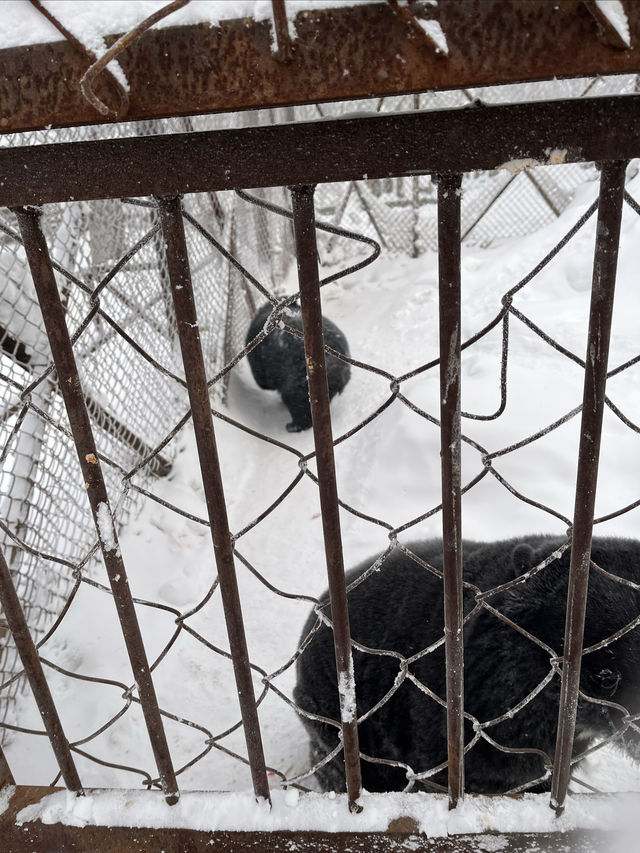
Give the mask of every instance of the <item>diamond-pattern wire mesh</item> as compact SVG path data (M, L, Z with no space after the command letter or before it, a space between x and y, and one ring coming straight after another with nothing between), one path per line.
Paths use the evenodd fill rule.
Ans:
M43 225L59 267L58 280L72 334L80 332L75 343L76 358L96 436L105 459L107 486L121 524L135 508L137 492L128 490L132 475L139 488L170 471L173 449L155 447L175 422L179 390L184 383L178 352L172 306L153 203L98 201L48 208ZM1 258L5 277L1 311L2 343L3 417L0 429L3 507L0 535L35 640L42 641L64 607L80 571L96 551L95 536L79 472L76 451L67 429L63 405L49 370L50 353L30 275L12 216L6 212L0 222L3 238ZM254 303L241 275L202 233L192 227L188 234L194 286L207 321L201 324L201 339L207 363L220 368L228 361L230 343L243 337ZM265 219L265 212L229 193L188 199L187 208L272 287L274 273L280 275L289 258L284 248L269 268L269 245L287 245L276 232L279 224ZM1 663L3 689L0 716L5 719L20 683L12 677L20 665L9 633L3 627ZM96 317L84 327L92 309L90 292L106 280ZM217 385L222 397L227 383Z
M70 276L58 273L72 330L78 327L90 306L87 288L93 289L140 240L148 239L110 282L102 297L102 311L80 338L75 351L86 386L91 388L88 407L110 458L127 470L144 458L163 432L163 416L175 408L177 346L165 270L158 259L160 244L154 210L142 205L99 200L60 207L48 206L44 222L53 257ZM19 411L20 394L45 369L50 357L23 250L19 245L12 216L4 213L1 259L4 286L0 308L3 374L6 378L2 429L4 514L11 546L12 564L33 629L40 638L60 611L71 582L70 568L62 569L20 549L10 535L26 546L48 553L54 542L60 558L76 560L91 547L89 516L80 486L67 484L67 474L77 466L73 445L46 417L58 424L62 406L53 381L39 382L30 395L31 408ZM414 255L435 245L435 197L428 177L320 187L317 202L320 216L375 238L389 251ZM255 276L277 291L293 258L291 223L258 207L240 204L233 194L222 193L190 198L188 207ZM203 236L190 229L191 259L195 288L203 294L206 321L201 329L206 361L221 368L245 332L249 316L263 296L256 297L239 272ZM176 120L132 125L46 131L2 137L2 144L28 144L136 132L148 134L273 120L271 110L251 115ZM487 242L505 226L495 205L483 216L478 212L487 197L480 192L478 205L466 205L466 215L479 220L470 231ZM449 105L469 96L455 92L441 103L427 96L391 99L379 103L382 110ZM332 234L321 234L320 245L326 263L345 263L344 242ZM149 461L142 470L152 475L166 473L172 462L166 451ZM529 228L554 215L544 203L542 215L529 203ZM8 649L2 655L2 672L9 677L17 665L14 652ZM257 193L282 203L283 189ZM318 115L315 107L296 109L297 118ZM113 327L113 321L130 336L128 347ZM584 177L580 167L568 167L579 181ZM113 414L127 410L128 423ZM487 227L482 220L490 217L496 221ZM528 219L516 214L505 221ZM505 182L501 173L491 183ZM14 437L18 417L24 418ZM161 364L164 374L151 368Z
M130 302L134 295L144 305L146 314L152 305L159 306L157 317L158 328L169 328L162 273L157 276L156 295L155 301L150 283L154 276L140 275L142 293L130 292L135 277L127 273L119 285L128 284L124 291L129 297L126 305L115 288L113 293L108 285L104 290L100 302L100 309L105 316L98 313L75 342L75 352L82 367L83 377L89 389L99 380L100 373L90 373L98 368L90 362L92 357L97 361L94 351L101 352L97 345L92 346L92 335L96 336L99 344L114 347L112 358L117 356L117 349L110 339L103 343L104 334L103 323L109 322L109 331L116 331L112 339L122 345L120 323L133 341L138 343L143 336L145 352L152 350L153 324L142 319L136 311L132 316ZM169 641L163 648L155 650L152 667L156 668L160 663L177 645L178 638L186 636L208 648L213 655L228 656L224 649L209 640L196 625L193 618L211 596L216 596L216 581L196 605L185 611L152 601L144 601L144 607L171 613L175 617L177 626ZM107 588L94 580L86 559L93 543L80 547L71 534L66 545L64 535L57 534L61 542L56 553L57 561L52 564L59 575L66 569L68 587L74 585L67 598L70 602L87 583L104 596L110 596ZM58 401L57 406L52 404L46 414L48 419L43 419L40 413L41 407L30 409L47 427L46 450L41 451L47 464L43 466L53 482L63 468L72 468L73 444L60 430L64 422ZM199 732L203 739L199 748L194 748L194 755L178 769L183 772L203 758L213 749L237 760L246 762L238 748L228 745L234 741L227 739L237 731L238 724L232 724L224 732L212 732L203 721L165 711L165 719L181 727L188 727L194 732ZM417 415L437 425L437 418L431 413L415 405L403 391L403 385L426 369L437 369L436 362L421 366L401 376L386 372L367 364L352 360L353 366L365 371L374 371L389 382L389 397L369 415L367 419L349 430L348 436L354 435L368 422L382 413L391 402L395 400L409 407ZM113 468L114 474L111 484L113 499L117 506L125 494L130 490L144 489L144 479L129 476L144 454L134 454L125 465L114 458L117 448L117 443L108 431L99 435L99 447L104 457L112 463L107 469ZM571 521L552 507L533 501L519 491L492 466L492 460L517 449L517 445L501 448L490 453L473 440L464 437L465 441L474 447L483 459L482 472L464 487L466 492L487 476L494 477L518 499L535 503L539 508L555 517L559 517L569 526ZM80 744L75 744L75 751L93 761L104 765L105 759L98 753L92 753L91 741L111 725L116 725L121 715L137 704L137 698L130 685L97 678L98 682L113 690L122 691L123 704L111 718L101 720L101 726L93 735L85 736ZM236 554L238 559L264 587L272 593L315 602L319 613L323 607L320 601L276 588L256 563L245 556L242 537L258 523L269 524L269 513L265 512L236 534ZM396 528L386 519L365 514L360 507L341 502L343 510L361 517L387 530L392 540L389 551L395 547L406 548L396 542L395 537L400 533L405 534L426 519L439 511L439 506L433 506L418 517ZM269 696L275 695L290 704L290 699L281 692L277 685L277 677L293 665L301 649L294 651L290 658L273 673L253 664L253 670L259 684L258 701L263 702ZM545 334L512 304L513 295L529 285L533 278L529 274L506 293L503 299L503 310L496 320L507 324L515 320L526 323L537 335ZM291 478L294 489L300 479L309 478L315 481L313 469L313 453L304 454L292 447L251 431L258 439L276 445L286 453L293 455L298 473ZM82 327L84 318L89 310L89 299L78 285L72 281L62 289L67 295L69 313L75 312L70 323L72 330ZM189 214L187 218L187 228L195 281L198 281L198 268L214 241L205 239L202 231L195 230ZM505 590L471 590L479 596L477 606L491 611L497 619L503 619L498 606L492 609L494 598ZM130 772L140 775L146 784L154 784L154 772L147 767L132 768L117 760L117 756L111 756L108 765L121 768L125 777ZM557 675L557 656L561 650L551 650L533 639L550 654L549 673L534 692L541 690ZM128 382L135 373L133 365L140 361L139 370L147 369L150 363L136 353L136 358L132 363L131 346L127 343L126 350ZM167 413L166 422L156 427L168 430L168 436L173 436L183 423L185 418L178 419L174 410ZM429 689L412 673L407 660L399 660L399 669L403 679L407 679L429 694ZM46 529L44 515L52 510L37 504L32 511L40 514L40 518L30 515L27 520L29 532L34 526ZM480 738L491 741L491 728L499 722L501 717L485 723L477 722L474 742ZM586 214L570 232L534 271L538 273L564 244L568 238L572 237L587 220ZM169 358L170 350L166 340L158 343L154 355L160 364L176 366ZM216 313L217 305L210 309L206 306L207 288L201 284L197 286L199 310L204 318L209 316L209 309ZM161 373L160 389L166 385L165 394L180 391L179 377L172 379ZM427 779L435 768L407 768L409 783L415 779ZM194 217L201 224L208 210L208 202L201 199L194 199L192 209L199 213L201 218ZM572 410L548 427L549 430L557 428L568 419L577 415L577 410ZM134 255L135 272L145 273L144 257ZM501 393L504 399L509 392L508 371L501 378ZM286 500L289 487L272 502L271 509L275 510L282 500ZM34 550L45 550L43 542L38 539L26 540ZM535 693L528 696L516 707L509 710L509 714L516 713L534 697ZM547 342L565 356L561 341L545 338ZM289 778L290 783L304 785L307 773ZM131 206L123 202L115 219L125 216ZM62 496L56 495L57 506L63 506L58 518L66 518ZM89 681L88 676L67 672L74 680ZM542 433L536 433L523 441L522 445L535 441ZM191 516L195 524L205 527L207 522L196 516ZM169 503L170 508L183 515L186 511L178 505ZM630 716L625 722L625 727L636 728L634 718ZM280 768L274 767L271 771L284 780L286 776ZM625 418L625 423L636 432L640 431L637 425ZM162 446L161 453L166 453L169 446L156 440L155 446ZM261 296L256 294L254 286L249 286L255 301L260 301ZM162 405L155 405L156 418L164 411ZM48 480L42 488L43 495L52 488ZM439 575L438 570L421 562L424 568ZM103 394L97 404L107 406L108 401ZM443 697L432 695L432 700L443 705ZM636 619L620 630L626 631L635 626ZM76 501L81 496L74 491L69 501ZM127 427L133 430L133 420L127 416ZM21 592L24 601L29 592L24 586ZM252 276L253 272L245 271L245 281ZM51 466L58 463L62 468L51 471ZM232 196L221 199L220 204L226 204ZM533 571L544 571L545 562ZM637 206L629 196L627 200L637 210ZM383 560L375 564L377 568L385 566ZM184 402L178 405L178 414L184 407ZM592 206L588 215L593 215L596 206ZM231 245L232 239L228 231L226 237ZM507 350L503 355L503 363L507 361ZM51 551L51 544L47 541L47 553ZM346 440L347 436L338 436L339 441ZM67 562L61 563L60 558L63 554ZM514 580L509 586L515 586L520 581ZM41 555L38 559L41 565L45 563ZM370 252L370 259L375 258L375 252ZM236 424L242 429L248 430L246 426ZM117 285L119 274L113 278ZM24 553L22 549L16 548L20 555ZM38 536L37 528L31 535ZM612 579L617 583L625 582L618 579ZM623 512L631 507L625 507L619 511ZM56 396L53 390L51 394L55 401ZM153 373L158 373L158 368L153 368ZM138 337L131 334L135 329ZM234 690L230 683L227 689ZM467 417L472 417L473 413L467 413ZM614 733L611 740L619 736ZM6 694L7 686L5 681L4 690ZM204 323L206 340L206 319ZM482 331L487 331L492 323ZM401 680L395 689L400 688ZM151 240L145 246L151 246ZM199 201L203 206L198 208Z
M545 557L523 575L491 588L482 588L468 581L463 584L474 604L465 617L465 623L484 610L549 656L549 669L534 688L503 712L483 721L465 711L465 718L473 727L473 737L465 743L465 752L471 751L480 740L505 753L515 755L528 751L544 759L544 772L507 792L512 794L536 788L549 780L553 763L552 755L542 752L523 735L523 748L510 747L492 737L492 730L500 724L513 719L555 680L558 685L561 672L562 648L554 648L507 617L500 608L504 596L536 577L570 548L572 520L556 507L534 499L519 489L493 466L495 460L529 446L581 414L581 406L577 406L541 429L518 441L490 452L463 431L462 440L482 457L481 472L464 483L463 494L468 493L486 477L492 477L517 500L522 501L563 522L568 528L567 541L550 543ZM501 313L462 346L478 342L498 324L503 326L500 389L501 404L493 415L463 412L463 419L496 420L502 413L509 397L509 329L514 322L523 324L565 358L585 368L585 363L513 304L515 295L534 282L535 278L595 214L597 204L593 203L589 209L531 272L503 295ZM380 681L391 686L373 706L358 718L360 725L375 715L409 682L423 694L425 717L436 714L433 704L446 709L445 692L437 693L415 673L422 658L435 652L444 642L444 633L433 642L410 657L400 653L394 645L370 646L358 641L357 634L352 635L353 649L381 660ZM350 593L380 571L384 573L386 560L398 549L441 583L443 571L397 540L398 534L406 534L443 509L440 503L398 527L379 517L369 517L373 522L387 528L390 541L388 549L347 586ZM615 702L588 694L582 689L580 701L611 711L619 722L607 737L596 738L596 743L586 746L582 741L572 760L573 765L609 744L620 742L626 733L640 734L640 715ZM407 790L414 789L416 782L424 784L427 790L447 790L431 779L448 766L446 760L436 766L416 767L382 754L362 755L365 761L399 768L406 773ZM397 399L417 414L435 425L440 423L435 415L413 403L400 387L426 369L431 369L439 363L435 361L400 376L387 374L392 394L373 414L378 416L391 399ZM635 603L629 606L633 616L627 622L621 614L617 631L584 648L585 656L605 648L636 629L640 623L640 613L635 612ZM611 583L609 588L597 585L599 594L609 595L617 586L626 599L630 590L639 591L640 585L629 578L615 574L592 560L590 570ZM290 781L297 782L331 765L343 748L338 741L334 749L319 753L317 745L312 753L313 768ZM302 642L299 650L314 655L313 640L323 624L332 625L326 613L327 601L316 600L315 610L318 619ZM640 426L625 415L608 397L606 406L631 432L640 433ZM636 508L640 501L636 500L594 520L595 525L620 516ZM337 735L340 727L339 716L327 719L324 710L317 710L323 723L333 726ZM638 361L636 357L613 369L611 375L629 370ZM398 664L394 678L383 671L390 657ZM572 782L589 790L597 790L580 778L579 772L572 774ZM624 200L639 215L640 206L627 192ZM321 778L335 782L338 774L324 771ZM311 721L319 719L303 709L301 713ZM349 512L358 511L342 501L341 506ZM395 618L405 618L399 611Z
M514 173L504 170L463 176L464 205L462 231L464 245L488 246L497 239L527 234L551 222L566 208L577 186L594 176L591 164L567 164L548 170ZM328 184L318 187L316 202L318 211L323 218L378 240L385 250L414 256L428 249L437 250L435 210L436 192L428 176L416 176L409 181L402 179L386 179L336 186ZM489 103L543 100L549 98L590 97L634 92L637 84L635 74L622 77L562 80L385 98L373 102L377 112L443 109L467 106L476 99ZM311 106L295 107L295 118L308 120L354 112L358 102ZM340 244L329 237L326 261L342 262ZM285 120L289 114L280 110Z
M66 272L58 276L72 332L79 330L75 349L101 451L108 460L107 481L121 522L127 518L148 478L171 469L171 443L149 456L173 424L182 382L167 283L153 207L133 200L129 203L101 201L48 208L44 222L53 257ZM48 346L29 283L29 275L11 215L3 214L2 262L5 285L1 302L3 405L1 434L3 514L2 535L32 631L39 640L51 629L96 549L84 497L77 476L76 451L64 425L61 400L50 377L36 383L49 361ZM188 198L186 207L215 239L208 239L194 228L187 228L194 282L203 317L202 336L207 363L219 371L237 349L254 306L263 300L238 269L221 256L214 244L217 239L269 290L277 294L292 258L290 222L239 200L229 192ZM391 252L416 254L435 244L435 194L428 177L318 187L317 208L321 217L368 234ZM488 245L497 236L530 231L557 215L589 167L567 166L514 175L507 172L466 177L463 230L468 241ZM409 109L469 102L466 93L441 93L437 95L387 100L380 109ZM126 132L158 132L237 123L237 116L195 121L176 120L129 128ZM91 309L90 292L140 240L141 244L104 289L98 314L85 329L81 326ZM19 682L11 678L18 664L5 632L2 714L6 713ZM351 249L333 234L318 235L325 263L344 263ZM60 137L60 133L13 135L14 143ZM65 139L102 134L103 128L64 131ZM271 190L257 194L281 203L285 191ZM253 121L273 120L268 111L254 115ZM304 108L296 108L296 118L304 118ZM505 233L505 220L516 227ZM224 382L216 386L224 396ZM536 87L527 86L527 98ZM314 118L318 107L309 108Z

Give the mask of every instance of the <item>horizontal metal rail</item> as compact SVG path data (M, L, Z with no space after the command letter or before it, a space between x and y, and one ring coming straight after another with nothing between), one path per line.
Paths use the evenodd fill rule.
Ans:
M124 113L117 87L106 73L96 78L96 92L128 121L385 96L569 77L639 72L640 10L633 0L624 3L632 49L613 48L606 37L606 15L599 15L600 26L588 11L598 12L593 0L447 0L436 5L427 3L398 6L381 2L337 3L330 8L298 12L295 18L295 39L286 39L289 49L284 49L278 28L278 6L285 6L285 0L274 5L278 53L268 47L275 33L270 20L222 20L216 27L205 24L170 26L145 31L117 56L128 83L128 107ZM80 81L91 61L79 44L61 40L0 50L0 130L6 133L36 128L85 125L104 120L96 108L81 95ZM439 51L415 18L439 23L446 38L448 53ZM112 46L116 35L104 39ZM290 2L286 12L296 12Z
M501 105L473 105L461 109L373 115L299 123L140 138L119 139L0 149L0 205L8 206L131 196L171 196L188 193L255 187L297 185L432 173L448 173L495 169L508 162L512 169L524 168L528 162L551 163L629 159L640 156L640 95ZM624 133L612 133L612 128L624 128Z

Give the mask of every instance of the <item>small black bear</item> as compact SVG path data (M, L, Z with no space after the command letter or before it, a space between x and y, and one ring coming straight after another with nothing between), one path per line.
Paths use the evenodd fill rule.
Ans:
M276 326L263 341L248 354L249 363L255 380L260 387L266 390L278 390L293 420L285 426L289 432L298 432L310 428L312 424L303 340ZM350 365L326 352L327 379L330 399L343 390L350 378ZM322 322L325 344L344 355L349 356L349 348L344 333L330 320L324 317ZM258 310L251 323L246 339L246 345L261 332L273 308L268 302ZM284 323L302 331L301 309L298 303L293 303L283 314Z
M561 547L565 540L541 536L490 543L464 541L464 612L470 614L464 629L465 710L499 746L526 752L504 752L480 736L465 754L466 790L479 793L504 793L523 786L532 791L550 790L543 753L553 760L561 677L552 673L551 654L562 656L570 548L523 582L489 598L487 603L538 640L538 644L483 607L474 610L476 589L484 591L523 575ZM447 761L446 714L443 706L421 689L422 685L445 700L444 642L427 654L418 654L444 637L442 580L396 548L377 570L348 593L352 640L370 650L388 650L396 656L353 650L358 718L370 710L393 686L405 659L412 658L407 668L418 683L406 678L389 700L358 726L361 754L401 762L417 774L428 771ZM582 753L594 739L604 739L621 730L615 742L640 759L640 737L625 726L622 706L631 714L640 713L640 627L634 627L609 643L583 655L574 754ZM593 540L591 560L608 574L590 569L584 649L594 646L633 622L640 613L640 541L610 538ZM294 699L301 709L336 721L340 720L332 630L323 624L298 659ZM369 791L403 790L408 783L404 768L362 760L363 787ZM311 738L311 755L314 765L338 744L338 727L302 716ZM324 790L345 790L341 752L315 774ZM435 540L409 545L409 550L436 569L442 569L441 543ZM421 780L426 790L446 784L446 768ZM372 565L371 560L346 573L349 585ZM465 720L465 746L477 737L473 721ZM318 620L312 611L302 634L305 638ZM523 702L542 685L540 692Z

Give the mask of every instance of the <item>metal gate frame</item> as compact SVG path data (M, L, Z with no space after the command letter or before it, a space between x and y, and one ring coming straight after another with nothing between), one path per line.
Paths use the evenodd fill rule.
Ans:
M230 536L185 241L180 196L185 193L287 185L291 192L304 333L339 683L353 685L348 618L321 316L314 218L314 185L320 182L430 174L438 176L442 475L445 611L450 808L454 808L464 793L461 739L463 725L462 611L460 436L460 174L465 171L584 161L600 163L601 179L587 352L580 445L577 476L558 738L552 784L551 806L560 814L566 799L576 714L597 472L626 161L640 155L640 95L574 101L471 107L457 110L392 114L274 126L0 150L0 204L15 209L43 316L101 547L166 800L175 804L179 793L127 579L62 306L40 220L39 204L83 199L155 196L160 212L173 298L255 794L269 801L269 791L247 653ZM68 790L83 794L82 785L4 559L0 554L0 599ZM8 850L24 849L25 840L44 851L55 837L56 850L75 850L92 831L63 827L16 827L9 809L1 821ZM359 810L360 776L357 725L346 712L342 716L348 798L351 811ZM325 835L325 849L354 849L349 840ZM23 802L53 790L20 788L16 795ZM276 850L287 834L274 834L264 844ZM2 783L13 784L10 769L2 756ZM340 700L348 708L354 693L347 689ZM449 849L445 840L436 848L425 840L421 849ZM239 849L240 840L227 839L224 849ZM185 849L200 849L199 842L191 840ZM105 842L115 832L103 827Z

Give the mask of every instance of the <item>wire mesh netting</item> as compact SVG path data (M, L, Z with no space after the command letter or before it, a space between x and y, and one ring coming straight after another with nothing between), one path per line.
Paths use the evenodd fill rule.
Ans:
M138 469L163 433L179 386L176 342L166 276L159 254L158 222L151 204L132 201L124 206L107 200L48 207L45 222L72 331L78 330L91 307L91 290L108 279L97 318L80 336L75 353L91 395L87 401L98 430L106 442L105 454L124 470ZM0 313L3 378L4 538L9 537L11 563L25 594L30 624L40 637L53 622L68 593L72 573L19 549L16 543L46 553L58 548L57 556L74 561L89 553L92 543L81 488L65 482L76 463L74 449L60 427L61 402L53 378L35 382L49 364L49 350L25 258L11 214L3 214L1 261L4 281ZM202 292L207 320L201 331L207 362L221 370L244 334L257 299L236 266L218 250L215 240L277 293L293 260L291 223L227 192L190 197L187 210L209 230L209 236L190 228L191 263L197 292ZM435 247L435 193L428 177L320 186L316 206L322 219L370 236L390 252L414 255ZM564 208L573 188L585 179L585 166L566 166L555 169L553 179L504 172L467 178L464 232L468 242L490 243L493 239L530 231L553 218ZM273 110L250 115L171 120L118 127L54 130L3 137L3 144L32 144L132 133L154 134L278 120ZM454 93L389 99L378 104L379 110L449 106L467 102L472 95ZM326 231L319 238L324 260L330 264L344 261L345 243ZM282 111L282 117L304 119L351 109L353 104ZM143 464L139 475L161 475L171 469L170 451L163 451ZM10 676L17 662L9 650L2 656L5 676ZM257 193L276 202L283 202L282 189ZM581 94L587 86L579 81L563 86ZM545 179L548 186L542 194L537 187ZM535 86L526 87L527 96L537 91ZM118 415L126 410L127 423Z
M134 506L163 506L169 531L172 517L189 524L192 572L163 579L162 590L147 595L152 580L144 557L132 560L137 599L180 781L188 787L209 784L230 764L246 765L216 580L207 552L207 522L203 504L166 477L156 486L148 475L169 473L178 440L183 453L193 453L187 431L188 406L175 343L175 328L153 206L126 201L97 203L100 218L92 222L90 206L71 204L45 222L51 246L64 233L68 274L58 274L87 400L108 476L111 498L121 521ZM91 556L96 549L77 464L53 378L45 375L50 361L33 297L19 312L21 326L6 322L3 378L10 391L3 448L10 516L2 531L35 636L50 631L42 650L84 778L126 786L133 775L150 786L158 783L146 748L131 737L142 726L136 692L123 670L72 650L87 623L78 614L91 612L97 636L109 637L109 658L116 658L115 636L101 626L111 594ZM247 616L268 631L288 623L289 607L315 607L320 620L284 660L258 649L251 655L256 694L268 730L269 709L275 702L293 710L290 685L298 656L309 658L326 611L324 599L297 588L289 567L309 552L292 538L284 544L290 560L278 573L264 555L269 536L284 540L291 500L305 504L305 490L316 491L315 453L282 440L280 430L266 421L256 430L256 409L230 410L221 405L226 368L247 352L242 342L252 308L283 285L252 250L250 235L266 233L264 247L290 229L289 218L255 203L256 196L226 194L186 199L185 222L203 340L219 429L242 433L236 454L222 460L228 475L239 481L229 490L236 558L247 571L244 584L262 588ZM500 292L501 309L467 342L465 358L497 329L499 399L494 409L485 404L466 413L467 420L489 422L501 417L518 381L508 372L516 326L526 328L562 361L584 368L584 362L527 297L551 261L594 220L594 203L561 240L554 243L540 263ZM377 366L371 349L368 359L355 352L351 368L363 376L368 403L337 437L338 464L344 449L372 431L383 441L385 417L391 406L400 406L438 434L435 406L414 392L414 381L438 372L437 357L408 370ZM570 527L571 515L558 501L532 495L506 461L577 419L580 406L573 406L531 433L531 421L519 421L518 438L499 445L483 444L470 427L463 437L479 468L464 485L468 495L491 479L513 498ZM341 479L341 508L348 517L391 538L391 545L353 587L365 587L368 578L383 577L391 555L412 550L397 539L421 533L442 509L435 489L419 516L401 520L360 502L347 466ZM544 653L541 678L498 714L474 720L469 748L518 749L495 738L495 727L534 708L538 697L558 682L560 648L534 635L526 640ZM441 689L421 676L419 663L438 653L443 635L436 634L412 655L388 647L367 654L393 660L392 676L375 709L382 718L408 684L415 685L428 707L446 705ZM467 582L475 613L518 631L502 604L504 593L523 583L516 578L494 588ZM315 757L312 768L273 759L289 729L270 745L269 766L274 780L305 786L310 773L321 771L340 750L340 742ZM424 765L367 747L368 758L400 769L402 784L438 789L441 763ZM636 709L621 708L608 681L605 696L592 695L583 700L606 710L606 725L615 724L599 745L618 741L636 729ZM9 280L19 284L22 298L31 293L26 268L10 217L3 231L13 262L7 265ZM285 461L256 488L244 479L245 457L257 453ZM633 632L639 613L633 612L590 649L605 650ZM19 721L6 712L12 739L38 728L31 712L22 707ZM334 230L321 238L329 255L331 238L344 256L354 257L354 241ZM548 777L549 753L544 754L528 780L512 788L533 789ZM555 540L540 563L529 566L529 577L541 576L566 545ZM20 517L19 467L35 459L39 462L22 477L30 485ZM639 432L635 421L610 400L609 412L633 434ZM90 257L91 234L109 231L106 222L119 225ZM437 558L417 557L420 570L441 577ZM637 357L618 363L611 375L632 374ZM635 576L618 579L609 571L607 582L637 590ZM637 495L599 520L630 511L638 504ZM243 209L250 225L233 226L235 205ZM4 678L3 693L7 697L19 682ZM202 710L210 701L217 708L212 721ZM26 355L41 353L37 372ZM80 720L69 711L69 703L84 709ZM364 251L370 263L378 254L371 244ZM217 269L218 290L205 273ZM79 703L76 692L86 690L92 698ZM22 433L29 417L38 428ZM627 195L629 209L638 212L636 200ZM122 237L120 225L136 212ZM93 272L87 257L103 265ZM64 604L63 620L51 626ZM368 644L355 632L356 647ZM97 302L90 293L102 283ZM34 452L34 433L43 437ZM149 519L142 513L140 535ZM19 454L21 440L31 449ZM285 323L284 302L277 309Z
M173 498L170 478L189 415L169 284L155 204L145 199L51 205L45 212L44 223L88 407L106 473L110 497L120 524L155 502L190 524L202 562L208 524L204 507L185 495L183 504ZM1 220L3 288L0 309L3 417L0 432L3 507L0 535L32 632L45 649L73 625L79 601L97 615L110 595L96 558L97 542L28 267L12 214L5 212ZM245 332L256 305L290 292L293 243L290 219L277 213L288 194L281 188L245 196L229 193L193 195L185 199L185 227L212 399L221 430L240 427L247 440L292 463L258 489L244 482L245 495L253 489L234 529L237 557L254 583L285 602L312 603L321 611L321 601L262 568L257 546L242 545L287 511L289 496L315 487L314 454L256 427L251 415L240 424L222 405L233 365L243 366ZM179 775L195 786L204 783L192 770L212 752L219 763L245 764L216 581L207 569L186 606L174 584L161 599L140 595L139 608L149 620L171 620L169 638L153 645L151 664L161 686L163 713L178 754ZM363 254L374 260L373 240L390 256L415 257L435 248L435 191L428 177L319 186L316 201L319 218L367 238L367 248L338 228L318 232L320 258L330 269L355 267ZM466 176L464 187L463 228L467 245L488 246L504 238L530 233L557 218L578 186L595 173L589 165ZM140 726L138 697L126 674L110 678L65 655L50 666L62 684L75 683L94 692L94 715L72 723L70 739L90 778L111 766L113 784L125 784L132 772L148 785L158 784L144 747L132 747L129 733ZM408 370L381 367L372 349L366 358L351 358L352 368L366 374L360 396L385 386L382 400L372 394L366 418L353 421L340 436L339 445L372 431L379 440L388 408L402 405L437 435L438 418L429 404L412 399L412 380L439 369L436 357ZM575 406L532 434L493 449L466 435L464 440L481 463L466 492L492 478L514 496L570 526L570 513L533 496L494 463L577 418ZM504 287L500 314L472 338L475 344L503 324L500 397L507 401L508 330L517 320L566 359L565 345L513 300L529 290L530 277ZM216 726L188 711L175 694L176 674L162 663L183 654L199 689L224 694L224 713L215 716ZM425 500L423 513L400 523L352 499L344 486L342 510L393 537L419 528L440 513L439 501ZM285 661L252 664L261 710L283 700L291 708L291 691L278 687L281 675L290 682L299 648ZM15 719L13 704L23 678L7 631L2 654L2 715L13 737L39 726ZM309 770L270 761L271 772L281 780L304 785ZM213 685L198 684L199 658L193 647L215 658ZM554 648L538 693L558 677L558 648ZM410 766L408 784L434 776L433 767ZM472 742L489 742L494 720L477 725ZM606 740L615 740L636 726L631 713ZM390 105L394 110L435 105L412 97ZM637 434L635 421L610 404L611 413ZM242 480L242 459L229 459L229 476ZM173 122L163 130L201 128L207 124ZM488 610L494 593L484 588L477 607ZM404 659L399 665L402 677L419 685ZM295 541L288 546L294 565L301 548ZM527 707L525 700L504 711L509 715ZM617 630L629 633L638 615ZM263 122L275 117L265 114L253 118ZM633 368L633 358L616 373ZM624 509L638 505L635 496Z

